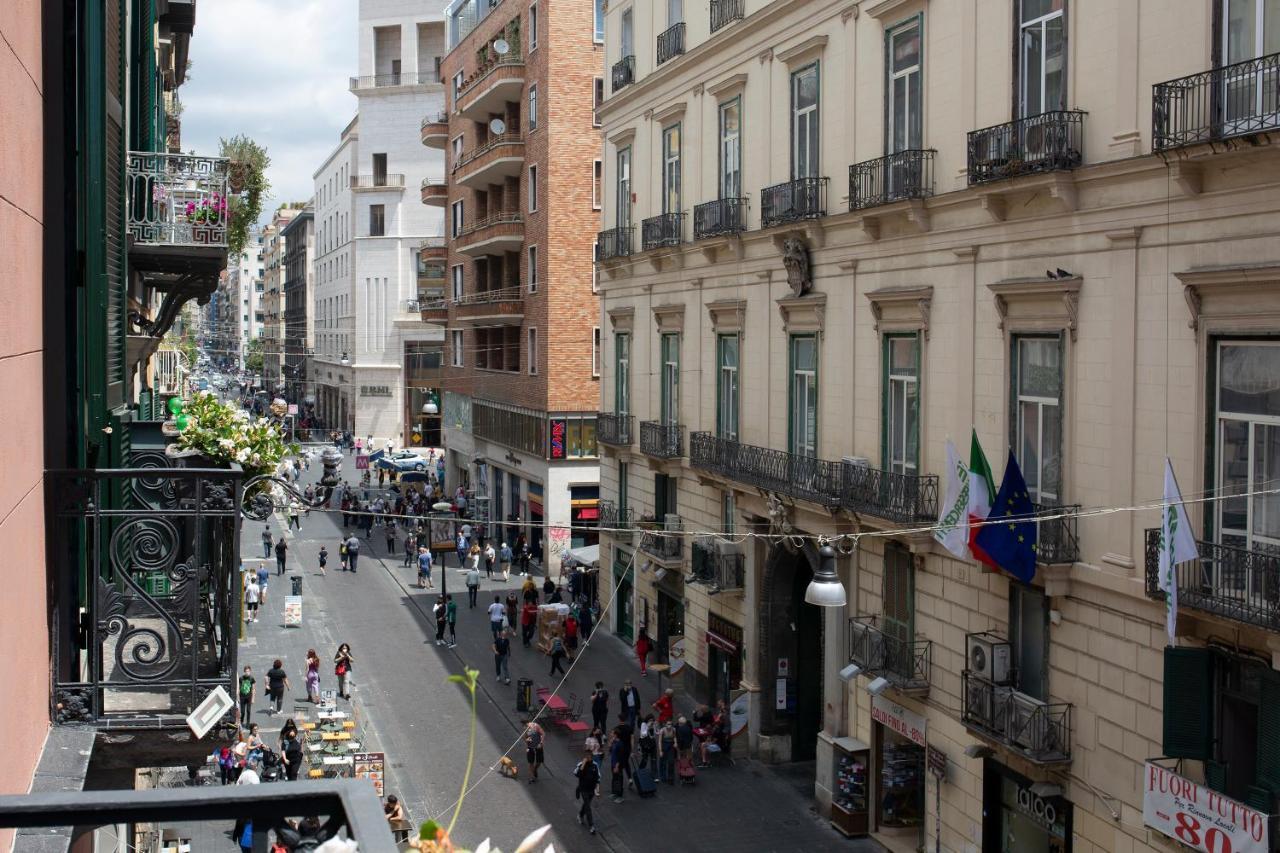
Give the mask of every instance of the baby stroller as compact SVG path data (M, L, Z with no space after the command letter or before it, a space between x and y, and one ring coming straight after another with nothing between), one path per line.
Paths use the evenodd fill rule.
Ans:
M691 785L696 783L696 771L691 757L684 755L680 755L677 760L676 767L677 777L682 785Z
M260 779L263 783L279 781L285 777L283 761L278 754L269 748L262 747Z

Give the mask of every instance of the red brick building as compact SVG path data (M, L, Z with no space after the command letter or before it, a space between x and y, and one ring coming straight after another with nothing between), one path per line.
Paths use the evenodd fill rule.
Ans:
M449 112L423 120L422 143L446 149L446 177L423 183L422 201L446 208L447 260L445 301L424 304L424 319L447 325L443 420L451 489L461 481L480 498L506 541L527 530L533 550L554 567L566 547L593 544L599 482L594 422L599 398L599 307L594 284L594 240L600 225L601 136L593 118L602 84L603 55L594 0L504 2L492 7L487 0L455 3L448 14L449 52L441 64Z

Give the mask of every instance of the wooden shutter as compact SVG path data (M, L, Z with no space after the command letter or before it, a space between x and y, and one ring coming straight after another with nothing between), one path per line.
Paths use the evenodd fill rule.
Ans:
M106 88L104 93L103 182L103 210L105 313L104 368L107 409L116 409L125 403L126 272L125 243L125 124L124 12L122 0L108 0L104 5L104 53ZM90 325L96 318L88 317Z
M1204 648L1178 648L1170 647L1165 649L1164 668L1163 739L1163 754L1168 757L1208 760L1212 758L1213 730L1213 704L1214 652Z
M1261 676L1258 716L1256 777L1258 785L1267 787L1274 791L1280 791L1280 673L1268 669Z

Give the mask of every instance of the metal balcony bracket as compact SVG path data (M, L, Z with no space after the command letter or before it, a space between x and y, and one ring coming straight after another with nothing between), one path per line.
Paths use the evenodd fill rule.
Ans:
M166 294L148 332L151 338L162 339L176 320L184 304L194 298L201 307L208 304L219 283L218 275L208 275L191 274L180 276L175 280L147 278L147 285Z

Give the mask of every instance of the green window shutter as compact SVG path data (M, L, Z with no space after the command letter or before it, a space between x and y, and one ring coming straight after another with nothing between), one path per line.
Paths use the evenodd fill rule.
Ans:
M1258 716L1256 777L1258 785L1280 791L1280 674L1268 669L1261 677Z
M1213 651L1203 648L1167 647L1165 651L1164 665L1163 740L1163 754L1168 757L1208 760L1212 757L1213 731Z

